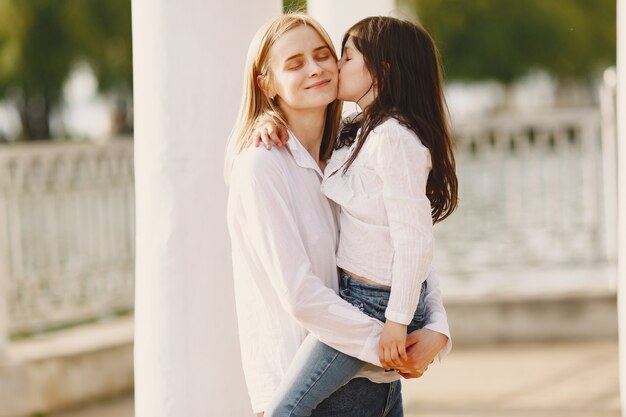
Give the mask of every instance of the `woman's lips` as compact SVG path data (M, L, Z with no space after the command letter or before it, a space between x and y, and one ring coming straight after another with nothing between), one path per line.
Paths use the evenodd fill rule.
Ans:
M331 80L324 80L311 85L311 86L306 87L306 89L310 89L323 87L329 84L330 84Z

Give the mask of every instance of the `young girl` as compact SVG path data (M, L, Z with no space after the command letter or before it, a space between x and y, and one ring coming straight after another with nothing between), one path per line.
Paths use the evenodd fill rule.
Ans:
M228 205L228 225L232 243L233 274L243 368L254 411L261 414L267 407L296 352L305 351L310 342L319 340L345 353L347 358L357 357L372 364L367 377L386 384L375 383L363 378L355 378L317 407L316 414L350 417L376 417L401 413L400 385L395 374L379 369L378 344L383 327L381 322L361 312L339 296L336 257L337 239L336 206L321 193L322 170L334 146L340 119L340 102L336 101L338 74L336 56L328 35L319 24L308 16L293 14L278 17L259 30L250 46L246 65L244 91L239 118L233 130L225 169L230 183ZM430 274L425 299L428 326L412 333L407 361L402 368L416 377L448 342L449 333L436 274ZM286 146L268 152L247 147L251 133L263 116L268 116L289 127L289 141Z
M436 47L427 32L419 25L389 17L370 17L359 22L347 31L342 44L342 56L339 62L339 100L355 101L364 112L344 123L333 154L325 168L322 192L341 207L339 218L340 236L337 254L337 265L341 270L340 295L367 314L385 322L379 345L379 359L385 369L401 369L406 358L406 333L424 326L424 295L433 252L432 224L447 218L457 206L457 186L451 136L446 118L440 67ZM298 352L267 413L266 417L309 416L319 403L352 378L365 365L362 361L344 354L316 340L304 345Z

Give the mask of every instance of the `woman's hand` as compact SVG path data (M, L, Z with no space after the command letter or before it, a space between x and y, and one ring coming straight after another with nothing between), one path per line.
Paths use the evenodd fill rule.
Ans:
M408 360L407 353L405 348L407 336L407 325L402 324L387 320L385 323L383 331L380 339L379 350L379 357L382 367L387 370L400 367Z
M408 359L402 365L397 368L400 375L407 379L414 378L418 378L422 376L437 355L446 345L448 341L448 337L441 333L431 330L422 328L411 333L407 336L406 345Z
M273 142L276 146L281 147L285 145L289 138L287 130L282 126L277 125L271 122L267 122L256 128L252 134L252 144L257 148L261 142L265 145L266 149L270 150Z

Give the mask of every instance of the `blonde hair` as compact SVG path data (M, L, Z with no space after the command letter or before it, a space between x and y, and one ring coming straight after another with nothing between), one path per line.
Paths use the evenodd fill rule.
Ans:
M259 29L249 46L244 74L244 89L239 114L228 140L225 162L225 177L227 184L233 160L236 155L248 146L254 129L260 122L269 120L286 127L286 120L277 100L270 98L257 83L257 77L271 77L269 65L269 51L276 41L287 32L301 25L313 28L322 38L329 48L334 58L338 59L332 42L328 34L318 22L309 16L299 13L289 13L280 16ZM341 102L336 100L328 105L326 113L326 121L320 151L320 159L325 160L330 157L335 141L341 116Z

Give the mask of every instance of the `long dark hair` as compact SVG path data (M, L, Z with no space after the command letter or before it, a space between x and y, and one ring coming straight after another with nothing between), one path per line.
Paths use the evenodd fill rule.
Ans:
M426 192L431 204L433 223L438 222L448 217L457 207L458 188L453 151L453 140L447 117L447 109L443 92L443 83L437 48L427 31L419 25L390 17L375 16L366 18L358 22L347 31L342 41L342 53L348 39L352 38L356 48L363 56L365 65L376 85L377 93L373 101L358 118L345 122L335 146L337 149L357 142L355 150L344 166L344 174L354 161L371 131L389 118L395 118L404 126L412 130L431 153L432 169L428 178ZM360 134L356 135L358 128L362 128Z

